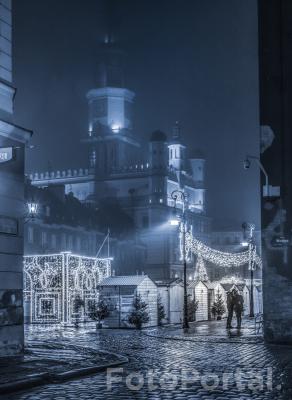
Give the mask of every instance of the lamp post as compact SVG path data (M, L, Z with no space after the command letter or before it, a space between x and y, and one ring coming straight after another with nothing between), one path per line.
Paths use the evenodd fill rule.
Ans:
M244 223L243 222L242 227L244 231L244 236L246 239L246 232L247 228L249 231L249 235L247 245L248 243L249 255L249 259L250 281L250 313L249 315L252 319L254 316L254 298L253 294L254 280L254 271L255 267L254 256L256 249L255 242L254 244L253 232L255 228L255 225L250 223Z
M183 319L183 329L185 330L189 328L188 317L188 307L187 298L188 300L187 291L187 270L186 253L185 246L186 224L186 204L187 200L186 196L184 192L180 190L175 190L171 193L171 197L175 203L175 208L177 200L180 200L182 203L182 216L180 222L172 220L171 223L173 225L180 225L182 235L182 239L183 271L183 280L184 296Z
M252 155L247 155L246 158L243 163L244 167L244 169L249 169L251 164L251 161L249 160L255 160L265 177L265 190L263 194L264 197L268 196L269 198L270 193L269 184L269 180L268 175L263 165L260 160L260 158Z
M27 215L25 217L25 222L27 222L29 220L34 220L38 213L38 204L32 200L32 201L27 203L27 207L28 211Z

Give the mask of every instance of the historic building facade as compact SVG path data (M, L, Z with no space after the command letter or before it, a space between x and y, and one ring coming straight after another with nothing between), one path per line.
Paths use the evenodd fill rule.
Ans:
M30 178L33 185L40 187L64 184L66 193L72 192L76 198L87 204L97 205L101 202L115 200L134 221L137 234L146 247L146 264L143 268L152 279L165 279L176 276L181 276L182 272L178 243L178 233L176 228L170 226L169 222L175 205L181 211L182 203L175 204L170 194L175 190L181 190L187 195L187 207L186 211L187 221L194 234L204 241L208 241L210 220L206 217L204 180L205 174L205 160L198 152L192 157L187 157L187 149L182 140L179 124L175 124L170 139L162 131L155 131L151 135L148 143L143 142L133 130L133 101L136 94L124 87L122 60L122 53L115 43L107 43L100 56L99 75L99 87L90 90L87 94L89 112L88 131L87 137L81 141L88 147L89 159L87 169L78 169L73 166L66 171L60 171L30 174ZM125 269L123 273L136 272ZM137 265L137 270L142 269Z
M28 204L34 202L37 211L32 215L28 213L25 218L24 233L24 252L25 256L54 254L64 252L68 252L85 257L113 257L112 266L114 272L119 273L119 268L123 269L127 266L136 273L138 271L137 266L143 268L145 264L145 246L134 237L123 234L119 234L110 225L104 226L104 222L100 220L100 215L103 211L100 212L76 199L72 194L65 194L65 190L63 186L42 188L33 187L28 181L25 186L25 199ZM112 232L107 228L112 228ZM118 218L121 216L117 213Z
M31 132L13 124L13 101L16 90L12 84L12 25L11 0L0 0L0 237L0 356L14 355L20 353L23 349L23 304L22 299L23 277L22 273L23 235L24 189L24 154L25 144L31 136Z

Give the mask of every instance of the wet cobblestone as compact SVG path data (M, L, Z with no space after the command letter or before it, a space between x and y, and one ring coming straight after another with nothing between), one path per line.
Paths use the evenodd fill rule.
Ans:
M228 343L196 342L173 340L147 336L143 333L130 330L102 330L97 332L92 328L80 329L77 333L74 329L60 330L44 330L40 328L30 333L30 338L34 340L54 340L67 343L120 353L129 357L129 364L124 365L121 373L114 374L116 378L121 378L121 382L113 383L112 390L108 390L106 372L63 383L35 388L28 392L19 393L7 398L36 400L49 399L59 400L68 399L127 399L131 398L140 399L178 399L250 400L292 400L292 378L291 373L292 347L284 346L269 346L262 343L242 343L238 342ZM223 373L225 377L228 372L230 380L223 386ZM126 378L131 389L136 389L139 381L142 387L138 390L130 390L126 383ZM195 382L189 383L185 379L198 378ZM264 384L262 391L260 385L262 376ZM266 386L271 383L271 373L273 389ZM255 373L260 373L261 377L256 377ZM237 381L233 376L237 372ZM219 382L216 381L218 375Z

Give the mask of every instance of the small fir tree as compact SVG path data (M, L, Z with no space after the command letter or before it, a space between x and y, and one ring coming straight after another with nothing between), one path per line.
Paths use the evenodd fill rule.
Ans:
M198 304L199 304L198 300L192 299L189 295L188 298L188 321L191 322L195 321L196 312L198 308Z
M211 310L213 315L214 315L214 319L217 315L217 319L221 319L221 316L225 313L226 309L224 303L224 301L222 297L222 293L221 295L218 288L218 290L216 294L215 301L213 305Z
M136 329L141 329L143 324L149 322L149 314L147 310L148 306L146 302L142 301L141 295L137 294L134 298L133 303L133 308L131 312L128 316L128 322L132 325L134 325Z
M161 326L162 324L162 320L165 319L166 316L164 306L162 303L161 297L162 296L158 295L157 302L157 311L158 321L158 325Z
M97 321L99 327L101 325L101 321L103 320L110 315L110 313L108 305L103 299L101 299L98 301L93 303L91 307L89 315L92 320Z

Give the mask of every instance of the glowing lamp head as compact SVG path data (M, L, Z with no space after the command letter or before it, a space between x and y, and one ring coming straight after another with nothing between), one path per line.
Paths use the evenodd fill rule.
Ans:
M180 221L177 219L172 219L169 221L171 226L178 226Z
M29 215L33 217L36 216L36 215L38 211L38 204L34 202L32 202L27 204Z
M116 124L113 124L111 127L112 132L117 133L119 133L121 128L120 125Z
M250 244L246 241L244 241L240 244L244 247L246 247Z

